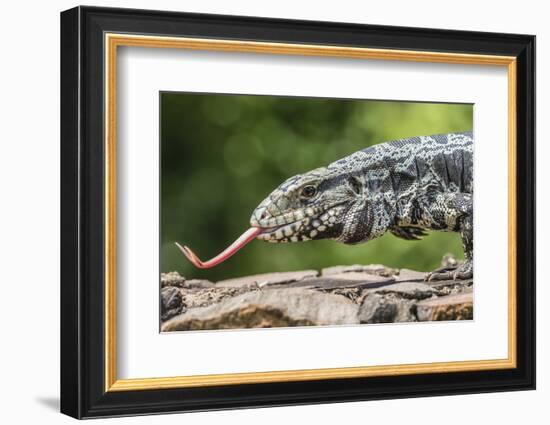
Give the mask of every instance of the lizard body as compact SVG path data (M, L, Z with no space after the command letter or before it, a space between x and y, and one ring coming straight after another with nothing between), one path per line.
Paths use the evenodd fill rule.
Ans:
M464 263L454 270L439 270L428 275L428 279L471 278L473 274L473 136L471 132L466 132L407 138L375 145L338 160L325 167L290 177L271 193L254 211L250 220L251 226L259 231L254 236L265 241L277 243L305 241L329 238L347 244L363 243L378 237L389 231L396 236L408 240L421 239L426 229L433 230L457 232L461 235L465 257Z

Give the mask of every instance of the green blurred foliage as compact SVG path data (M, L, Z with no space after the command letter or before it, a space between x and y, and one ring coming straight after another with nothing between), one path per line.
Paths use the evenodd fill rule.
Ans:
M472 130L473 105L262 96L177 93L161 93L161 268L163 272L176 270L188 278L205 278L213 281L250 274L326 267L331 265L379 263L394 267L428 271L439 266L442 255L448 252L463 258L459 235L454 233L432 232L421 241L404 241L390 234L361 245L349 246L329 240L281 244L254 241L226 262L210 270L198 270L188 262L175 246L175 240L188 245L204 260L217 254L249 227L249 218L254 208L277 186L288 177L329 163L371 145L395 139L413 136Z

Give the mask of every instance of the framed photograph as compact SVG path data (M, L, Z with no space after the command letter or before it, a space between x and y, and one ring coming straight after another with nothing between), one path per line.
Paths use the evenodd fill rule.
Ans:
M61 412L79 418L535 389L535 36L119 9L79 7L61 13L61 189L62 193L61 370Z

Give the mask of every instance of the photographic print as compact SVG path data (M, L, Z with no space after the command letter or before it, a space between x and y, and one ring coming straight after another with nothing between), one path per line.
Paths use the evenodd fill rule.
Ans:
M161 331L177 331L330 325L348 325L473 319L473 105L465 104L197 93L161 92L161 150Z
M61 412L76 418L85 418L323 403L533 389L535 385L535 37L531 35L367 25L80 6L61 13ZM167 353L176 353L182 361L166 361Z

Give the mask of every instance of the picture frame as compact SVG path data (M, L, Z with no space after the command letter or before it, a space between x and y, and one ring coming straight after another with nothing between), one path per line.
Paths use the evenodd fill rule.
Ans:
M396 27L123 9L77 7L61 13L61 412L76 418L82 418L367 400L535 389L535 36L525 35ZM275 56L392 61L404 67L411 63L481 65L501 67L507 72L508 179L494 184L507 189L508 209L494 214L506 215L508 224L507 269L507 357L502 359L466 360L424 363L282 370L121 379L117 373L121 359L117 357L117 341L121 340L117 320L117 260L121 253L117 251L117 202L122 188L117 185L117 123L121 115L116 95L120 82L117 55L121 47L225 52L229 54L266 54Z

